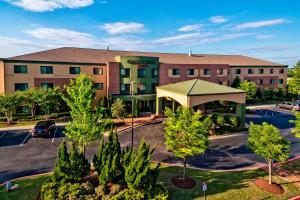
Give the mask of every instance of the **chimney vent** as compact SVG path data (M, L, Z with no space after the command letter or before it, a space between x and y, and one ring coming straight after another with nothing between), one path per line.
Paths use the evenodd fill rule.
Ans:
M193 51L189 50L189 56L192 56L192 52Z
M108 51L109 50L109 46L106 46L106 50Z

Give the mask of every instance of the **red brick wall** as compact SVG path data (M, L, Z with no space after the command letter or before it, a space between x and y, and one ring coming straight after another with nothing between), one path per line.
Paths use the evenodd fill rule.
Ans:
M170 64L160 63L159 72L159 85L163 85L171 83L179 82L187 80L196 79L196 78L200 79L217 83L219 83L219 81L226 82L226 86L229 79L228 75L220 77L217 76L217 70L223 68L221 69L225 69L229 70L229 69L228 65L220 65L222 64L216 65L212 65L208 64L204 65L203 64L199 65L183 64ZM169 77L168 74L168 70L171 69L176 69L180 69L180 77ZM187 70L190 69L197 69L199 72L197 77L188 77L187 74ZM211 75L210 77L205 77L201 76L200 71L202 69L210 69Z
M120 63L114 62L110 62L108 63L107 84L107 93L108 95L115 94L120 94Z
M34 78L34 86L37 87L41 87L41 83L53 83L54 87L57 87L58 86L63 89L64 85L69 85L70 81L70 78Z
M263 88L277 88L278 86L278 78L277 76L273 76L263 77L259 76L261 77L246 77L243 79L255 82L258 87L258 88L262 89ZM259 79L263 79L264 82L261 86L258 82ZM271 85L270 83L270 79L274 79L274 85Z

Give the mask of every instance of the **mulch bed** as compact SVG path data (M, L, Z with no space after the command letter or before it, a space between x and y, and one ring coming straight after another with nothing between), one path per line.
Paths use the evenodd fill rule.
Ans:
M268 181L269 180L262 179L258 179L254 181L254 184L263 190L273 194L277 194L280 195L284 193L284 189L281 185L276 183L272 183L271 186Z
M185 178L184 180L182 176L173 176L171 179L172 183L176 186L180 188L187 189L191 189L195 187L196 186L196 182L193 178L189 177L185 177Z

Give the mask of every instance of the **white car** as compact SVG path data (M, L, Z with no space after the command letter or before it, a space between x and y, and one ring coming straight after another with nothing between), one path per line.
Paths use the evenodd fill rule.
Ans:
M277 105L280 109L281 108L292 110L300 111L300 102L298 101L294 102L283 102Z

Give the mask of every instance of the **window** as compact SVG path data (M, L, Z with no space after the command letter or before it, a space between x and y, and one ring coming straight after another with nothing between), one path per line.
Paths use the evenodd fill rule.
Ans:
M103 83L94 83L94 88L97 90L103 90Z
M69 68L70 74L80 74L80 67L71 67Z
M279 84L283 84L284 80L283 82L283 79L279 79L278 82Z
M172 75L175 76L180 76L180 69L172 69Z
M272 67L270 70L270 74L273 74L274 73L274 69Z
M23 91L28 90L28 83L15 83L15 91Z
M193 69L188 69L187 71L187 75L190 76L194 76L195 74L195 70Z
M263 81L264 83L263 79L259 79L258 82L259 85L263 85Z
M52 83L41 83L41 87L46 89L51 88L55 87L54 86L54 84Z
M139 68L138 71L138 78L142 78L146 77L146 68Z
M40 73L43 74L53 74L53 67L51 66L40 66Z
M139 84L137 85L138 91L138 93L144 93L146 88L145 84Z
M284 72L284 69L280 69L279 72L281 74L285 73Z
M235 69L235 74L241 74L241 69Z
M272 86L275 82L274 79L270 79L270 83Z
M151 70L152 76L153 77L158 77L158 69L153 69Z
M224 74L224 70L222 69L218 69L218 75L223 75Z
M151 89L154 94L156 92L156 88L158 85L158 83L152 83L151 85Z
M121 84L120 87L121 93L124 94L129 94L130 92L130 84Z
M259 69L259 74L264 74L264 69Z
M25 74L28 72L27 65L14 65L14 73L18 73Z
M122 68L120 71L121 77L130 77L130 69L126 68Z
M220 84L218 85L223 85L223 82L221 81L217 82Z
M103 73L103 69L101 68L93 68L93 74L96 75L102 75Z
M210 74L210 69L204 69L204 74L205 76L209 76Z
M250 68L249 70L248 68L248 74L254 74L254 70Z

